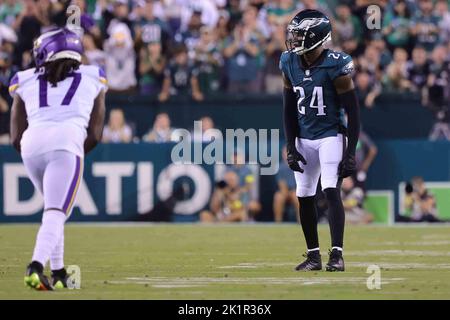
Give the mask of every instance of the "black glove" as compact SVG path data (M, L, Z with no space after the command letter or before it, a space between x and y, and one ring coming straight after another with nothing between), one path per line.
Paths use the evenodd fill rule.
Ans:
M345 153L343 159L340 163L338 167L338 175L340 179L342 179L351 176L356 173L356 164L355 157L354 155L349 153Z
M287 147L287 159L288 165L291 170L303 173L304 171L300 166L298 162L301 161L304 165L308 164L304 158L297 150L294 144L288 144Z

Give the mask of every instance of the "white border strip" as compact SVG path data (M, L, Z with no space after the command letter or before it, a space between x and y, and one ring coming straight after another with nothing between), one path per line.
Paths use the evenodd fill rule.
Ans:
M388 200L388 226L390 226L394 225L395 220L394 207L394 192L391 190L369 190L366 192L367 196L373 195L376 196L387 196Z

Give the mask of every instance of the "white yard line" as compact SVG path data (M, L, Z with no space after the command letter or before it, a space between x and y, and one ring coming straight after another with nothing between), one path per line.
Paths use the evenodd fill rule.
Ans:
M390 262L347 262L345 266L353 267L366 268L370 265L377 264L380 268L391 269L422 269L435 270L450 269L450 263L446 263L430 264L424 263ZM261 262L257 263L240 263L236 265L229 265L216 267L219 269L254 269L261 268L274 267L295 266L295 263L291 262L272 263L270 262Z
M390 269L420 269L435 270L450 269L450 264L437 264L415 263L408 263L400 262L402 263L380 262L374 263L358 262L349 262L345 264L348 266L366 268L370 265L375 264L381 268Z
M312 278L290 277L268 277L246 278L209 278L203 277L181 278L158 277L154 278L130 277L123 280L113 281L108 281L108 284L129 284L148 285L157 288L180 288L206 286L217 284L234 285L342 285L349 284L365 286L367 278L365 277L347 277L341 278L323 277ZM403 278L384 278L382 280L382 284L387 284L406 280Z
M386 255L405 256L421 256L446 257L450 256L450 251L435 251L423 250L425 251L417 250L369 250L365 251L346 251L345 254L347 256L379 256L381 257Z

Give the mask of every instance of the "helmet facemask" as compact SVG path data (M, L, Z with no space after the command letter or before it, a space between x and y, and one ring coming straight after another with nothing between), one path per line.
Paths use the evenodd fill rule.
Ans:
M319 32L319 34L316 34L318 26L325 24L325 25L330 23L327 17L323 18L310 18L304 19L300 21L294 21L289 24L287 28L288 34L288 38L286 42L287 51L301 55L316 48L321 45L322 45L331 40L331 27L326 34ZM316 39L319 38L320 40Z
M286 42L285 42L287 50L290 52L296 53L300 55L304 54L306 51L304 44L305 42L305 34L308 32L304 30L289 30L289 25L288 28L288 34Z

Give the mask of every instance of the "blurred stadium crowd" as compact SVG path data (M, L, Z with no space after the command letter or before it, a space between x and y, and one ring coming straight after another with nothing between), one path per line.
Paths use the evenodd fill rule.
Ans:
M31 53L34 39L46 30L66 24L69 5L76 5L81 11L80 21L85 51L85 63L99 65L105 69L111 92L152 96L163 102L174 96L187 96L198 102L216 93L280 95L282 89L282 80L278 66L280 54L285 50L286 25L299 10L306 8L317 9L325 13L333 20L333 37L331 47L352 54L356 67L354 78L361 105L371 109L382 92L413 92L421 96L422 104L434 111L437 121L430 138L443 137L450 140L449 114L450 94L450 0L341 0L90 0L0 0L0 143L8 143L9 104L8 85L15 72L31 67L33 63ZM133 131L121 109L112 109L104 133L104 143L133 142ZM219 185L213 196L211 210L229 196L229 210L237 210L234 215L238 221L247 219L233 199L240 197L225 190L240 177L243 187L249 188L248 174L238 172L238 177L228 174L224 178L228 183ZM292 183L283 167L279 174L279 189L274 198L275 220L282 221L285 203L296 204ZM142 141L165 142L174 140L169 113L160 113ZM365 178L361 176L344 184L344 200L349 197L348 210L360 206L364 194L354 192L353 183L360 187ZM375 145L366 137L367 146L361 156L359 175L365 174L376 153ZM203 131L214 127L213 118L203 117ZM250 212L257 212L260 206L249 199ZM381 10L368 12L367 7L375 3ZM370 216L355 212L364 221L370 221ZM202 219L211 220L211 212L203 212Z
M0 142L7 143L8 117L8 82L15 72L32 66L31 52L33 41L39 34L57 26L64 26L69 15L76 12L67 8L71 5L77 6L81 15L79 22L82 29L86 63L99 65L105 69L111 92L138 93L155 97L163 103L172 96L191 96L193 100L200 101L216 92L240 93L250 95L264 93L278 95L282 89L281 75L278 66L280 53L285 50L286 25L299 10L309 8L321 10L332 19L334 32L331 47L352 54L356 66L355 81L361 105L371 108L380 92L415 92L422 96L422 104L432 108L438 121L431 138L450 138L448 105L450 100L450 13L448 0L380 0L376 1L358 0L117 0L0 0ZM367 11L368 6L376 3L381 11ZM124 135L118 135L120 142L131 141Z
M68 6L72 4L80 7L86 63L99 65L105 68L111 90L119 92L137 91L143 94L157 95L159 100L165 101L172 95L190 94L194 100L202 100L205 96L218 91L278 94L282 89L278 63L281 52L285 50L285 27L292 17L302 8L313 8L325 12L333 21L333 47L351 54L357 65L355 79L361 100L365 106L370 108L381 91L421 91L425 88L442 86L443 78L447 76L450 47L450 16L448 0L405 0L379 1L355 0L251 0L2 0L0 5L1 83L3 92L10 77L15 71L29 67L32 62L30 52L34 39L41 33L55 26L62 26L66 23ZM423 94L424 102L438 103L435 92L440 88L433 88L433 94ZM368 24L367 6L376 3L382 11L372 13ZM372 22L381 17L379 27Z

